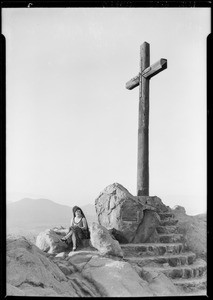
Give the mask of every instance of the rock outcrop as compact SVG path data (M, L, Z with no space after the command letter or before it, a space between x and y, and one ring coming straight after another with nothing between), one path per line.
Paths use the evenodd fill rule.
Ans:
M124 259L137 266L136 270L138 270L138 266L142 267L143 273L147 271L148 276L147 280L150 277L149 272L151 271L151 277L154 287L157 279L159 279L159 272L167 276L175 285L179 290L182 295L186 294L187 296L192 295L205 295L206 291L206 269L207 265L205 260L196 257L195 253L189 250L183 234L179 233L178 219L176 219L174 214L169 209L168 212L160 213L159 214L161 222L157 229L159 236L159 242L150 243L122 244L121 247L124 253ZM162 291L164 295L168 289L164 290L163 286L166 281L162 282ZM181 209L177 211L184 213L185 212ZM158 274L153 277L154 272L157 272ZM158 294L160 291L157 286Z
M183 207L178 206L173 210L163 204L158 197L133 196L123 187L116 183L107 187L96 200L95 205L99 223L94 223L90 226L91 240L84 240L82 246L78 248L76 252L70 251L72 245L68 246L60 240L68 231L63 228L48 229L37 236L36 245L23 237L7 236L7 295L18 296L48 296L71 297L132 297L173 296L197 294L204 295L206 287L206 241L206 215L188 216Z
M50 254L58 253L62 252L71 247L67 245L67 244L61 241L61 238L66 235L67 231L66 229L59 229L55 228L57 229L48 229L42 232L37 236L36 241L36 246L40 249L45 252L52 253Z
M24 293L24 295L33 296L44 295L42 296L51 295L69 296L73 297L78 296L75 290L72 285L67 279L63 272L52 262L48 258L43 251L40 250L34 245L29 242L25 238L13 239L15 240L9 239L7 242L7 282L8 286L7 295L9 293L18 295ZM19 291L15 290L18 289Z
M188 250L193 252L196 253L197 257L204 259L206 261L207 238L206 230L207 226L206 221L206 214L203 214L194 216L190 216L186 214L184 207L178 206L172 210L172 211L175 216L176 219L178 219L178 230L185 238L186 243L187 247Z
M44 252L24 238L17 239L7 239L7 295L20 296L48 296L71 297L131 297L135 296L142 297L146 296L150 297L160 295L167 295L174 296L178 291L173 284L166 276L155 273L148 273L141 268L136 268L121 258L104 257L97 251L85 251L83 250L75 252L67 253L62 257L57 257L52 254L48 254Z
M123 257L123 253L121 249L120 245L118 241L112 238L110 234L106 228L102 226L97 223L93 222L90 228L91 240L92 246L94 247L99 251L101 255L111 255L121 257Z
M78 251L79 249L88 250L93 250L97 249L101 255L112 255L121 257L123 256L121 248L119 243L114 236L118 237L118 232L114 230L110 232L105 228L97 223L93 222L90 226L90 231L91 239L86 239L81 241L81 245L78 246ZM36 239L36 246L41 250L49 254L54 254L58 257L64 258L65 254L70 252L72 248L72 244L68 245L64 242L61 241L61 238L67 233L67 229L52 228L54 229L47 229L43 232L39 233Z
M142 221L139 225L137 229L135 237L132 242L135 243L158 242L159 240L159 236L156 230L156 229L160 224L160 218L158 214L154 211L149 210L145 210L144 212L144 216Z
M169 278L162 273L155 271L153 267L153 270L148 270L150 271L143 270L143 271L142 275L144 280L146 280L149 284L149 286L152 290L158 297L163 296L180 295L181 293L180 289L173 284L170 278Z
M144 242L144 235L143 238L139 229L141 224L144 217L144 212L148 210L151 211L167 211L168 209L162 202L158 197L141 196L137 197L131 195L121 184L115 183L110 185L103 190L95 201L95 206L99 224L105 227L109 230L114 228L115 229L122 233L129 243L134 240L138 242ZM145 238L147 239L151 238L152 233L154 233L153 224L151 224L152 229L148 229L146 233L147 234ZM141 236L143 240L139 240Z
M90 281L98 285L104 296L117 297L131 297L150 296L155 295L149 287L148 282L142 279L134 270L129 263L121 261L117 261L107 258L92 257L86 266L83 271L83 275Z

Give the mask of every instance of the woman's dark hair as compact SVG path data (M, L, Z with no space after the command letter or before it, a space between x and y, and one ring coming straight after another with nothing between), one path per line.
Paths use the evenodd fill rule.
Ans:
M74 206L73 209L73 215L75 218L75 214L77 210L80 210L83 217L86 218L81 208L77 206Z

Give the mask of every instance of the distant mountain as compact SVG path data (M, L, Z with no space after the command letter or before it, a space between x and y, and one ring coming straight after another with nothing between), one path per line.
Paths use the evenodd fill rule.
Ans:
M67 228L69 226L72 213L72 207L66 205L62 205L47 199L38 199L24 198L24 199L11 203L7 204L7 224L8 228L27 228L29 229L37 227L42 227L46 226L49 228L56 226L63 226ZM81 207L87 217L88 223L95 220L95 208L90 204Z

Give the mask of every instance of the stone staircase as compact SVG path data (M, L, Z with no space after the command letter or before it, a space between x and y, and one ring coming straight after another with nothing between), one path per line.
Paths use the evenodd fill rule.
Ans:
M121 244L121 247L124 253L124 259L130 262L138 265L143 268L144 271L148 271L155 270L163 273L172 280L175 285L179 287L182 292L188 295L206 295L206 262L201 259L196 259L196 255L193 253L188 251L185 243L183 235L178 233L178 228L177 224L178 222L172 213L169 212L165 213L159 213L161 221L160 226L157 227L157 231L159 235L159 242L155 243L127 244Z

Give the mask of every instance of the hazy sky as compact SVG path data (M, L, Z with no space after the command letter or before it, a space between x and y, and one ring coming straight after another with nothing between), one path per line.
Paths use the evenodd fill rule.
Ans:
M6 149L7 201L15 201L25 197L39 198L44 197L59 203L72 206L93 203L100 193L107 185L118 182L136 196L137 168L137 144L139 88L130 91L125 88L126 82L139 73L139 64L140 45L145 41L150 44L150 64L162 58L167 58L168 68L150 80L150 124L149 128L150 152L150 195L160 197L165 204L171 207L178 205L184 206L188 214L204 213L206 209L206 39L210 31L210 8L54 8L3 9L2 29L6 39L7 70L6 81Z

